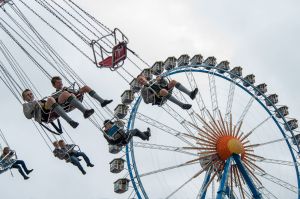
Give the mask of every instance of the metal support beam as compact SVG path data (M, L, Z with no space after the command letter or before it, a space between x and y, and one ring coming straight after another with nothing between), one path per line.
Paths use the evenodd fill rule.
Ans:
M200 199L205 199L206 195L207 189L205 189L207 185L210 180L212 169L211 167L206 173L205 178L203 182L203 184L199 193L199 197L196 197Z
M229 172L231 165L232 157L229 157L226 161L224 169L220 183L219 189L217 193L217 197L215 198L219 199L223 199L223 197L224 197L226 193L227 181Z
M243 164L241 160L239 155L235 154L232 155L232 156L235 161L237 166L245 181L249 188L252 193L253 198L257 199L261 199L262 197L251 178L250 177L250 176Z

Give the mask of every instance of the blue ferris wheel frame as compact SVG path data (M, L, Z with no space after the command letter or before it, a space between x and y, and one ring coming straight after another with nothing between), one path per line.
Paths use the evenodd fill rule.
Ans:
M186 72L197 72L211 74L224 79L228 81L233 83L246 92L252 97L254 97L257 102L261 105L270 116L282 134L288 147L294 163L295 170L297 175L298 193L298 199L300 199L300 178L299 171L298 167L296 163L297 161L294 152L285 132L282 127L274 116L264 103L252 93L243 85L224 75L226 73L234 76L242 80L242 82L247 82L243 79L228 71L222 70L225 73L223 74L212 72L210 70L200 69L200 67L205 67L205 65L189 65L185 66L178 67L164 73L163 76L167 77L176 74ZM135 160L133 142L132 140L126 147L126 159L129 175L135 192L138 199L144 199L142 198L148 199L148 196L144 188L141 180L139 174ZM134 105L130 114L128 122L127 129L129 130L134 128L135 118L140 104L142 100L140 96L139 96ZM253 89L258 92L267 100L270 100L254 86L250 84ZM293 132L288 125L290 133L294 136ZM285 123L287 122L283 116L282 118ZM274 104L273 107L276 111L277 109ZM298 144L297 146L298 152L300 152Z

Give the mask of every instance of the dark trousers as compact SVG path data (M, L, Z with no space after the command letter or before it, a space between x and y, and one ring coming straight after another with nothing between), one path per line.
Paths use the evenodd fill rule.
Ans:
M18 169L19 173L25 178L28 176L26 174L30 173L29 172L29 171L26 166L25 162L22 160L18 160L12 165L11 169L12 168ZM25 174L24 172L25 170Z
M87 165L90 165L91 164L90 160L87 155L83 152L75 151L77 152L73 152L69 155L77 157L78 159L78 157L82 157L85 161Z
M79 170L83 173L85 173L85 172L81 164L80 163L78 158L74 156L71 155L70 158L70 162L75 166L77 166Z

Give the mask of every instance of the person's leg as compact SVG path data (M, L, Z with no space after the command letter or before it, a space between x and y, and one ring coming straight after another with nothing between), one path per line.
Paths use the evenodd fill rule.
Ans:
M83 152L74 152L74 154L73 152L74 156L79 157L81 156L81 158L82 156L85 161L87 165L87 166L91 167L95 166L90 162L90 160L87 155Z
M130 140L130 138L131 140L133 136L136 136L142 139L143 140L149 140L149 136L148 135L150 134L150 130L148 127L147 131L143 132L142 132L138 129L133 129L129 131L128 130L128 135L127 139L128 143Z
M26 180L30 178L25 174L20 165L15 163L16 164L13 164L11 168L13 168L18 169L19 173L23 176L24 180Z
M14 164L16 165L20 165L26 173L27 174L31 173L33 170L34 169L31 169L29 170L26 165L24 161L22 160L17 160Z
M184 109L190 109L192 105L188 104L185 104L181 102L173 96L171 96L173 95L166 90L167 89L162 89L159 94L167 99L172 102Z
M64 91L59 97L58 100L59 104L61 104L67 102L71 105L78 109L84 114L84 118L87 118L91 116L94 112L94 110L92 109L86 109L83 105L74 95L69 93L69 92Z
M81 171L84 176L86 173L79 161L77 157L74 156L70 156L70 161L73 165L77 166L80 171Z
M45 109L49 110L51 109L61 117L65 120L74 128L75 128L80 124L76 122L71 119L64 110L57 102L56 104L56 100L52 97L49 97L46 102L45 105Z
M104 107L113 101L114 100L106 100L102 98L93 90L88 86L84 85L86 86L83 86L80 90L81 93L88 93L91 97L95 99L99 102L100 102L101 106Z
M198 93L198 88L197 88L192 91L189 90L180 83L175 80L171 80L171 81L168 86L169 87L173 88L175 86L177 89L186 94L192 99L194 99L195 98L197 93Z

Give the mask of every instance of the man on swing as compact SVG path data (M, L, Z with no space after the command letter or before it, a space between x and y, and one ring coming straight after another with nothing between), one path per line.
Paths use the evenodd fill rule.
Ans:
M23 112L26 118L30 119L34 118L38 123L42 123L43 122L47 123L49 116L50 112L53 111L58 115L64 119L74 128L76 128L79 124L71 119L66 113L63 108L59 105L53 97L48 97L47 100L35 100L32 91L29 89L25 89L22 93L23 100L27 102L23 104Z
M134 136L139 137L140 139L149 141L150 135L151 137L151 132L150 128L147 128L147 130L143 132L138 129L134 129L126 131L124 130L124 126L121 124L117 124L121 121L117 121L113 122L112 120L105 120L104 123L104 137L110 145L125 146L128 144L133 137Z
M141 95L143 99L146 104L152 103L152 105L161 105L167 100L168 100L174 103L179 106L183 109L189 109L193 106L190 104L186 104L182 102L175 98L172 94L172 90L175 88L189 96L192 100L194 100L198 92L198 88L196 88L192 91L190 91L186 88L180 83L175 80L168 81L164 78L159 76L157 76L156 80L148 82L145 76L140 74L137 78L138 83L143 86L143 87L141 91Z
M97 100L101 105L101 107L104 107L112 102L114 100L106 100L102 98L93 90L88 86L86 85L80 88L79 91L65 87L63 86L62 79L58 76L54 76L51 80L52 86L56 89L56 93L52 96L57 99L58 103L61 104L68 103L78 109L84 114L84 118L88 118L90 116L94 113L94 109L87 109L82 105L81 101L78 100L75 95L79 94L83 95L83 94L87 93L93 98Z

